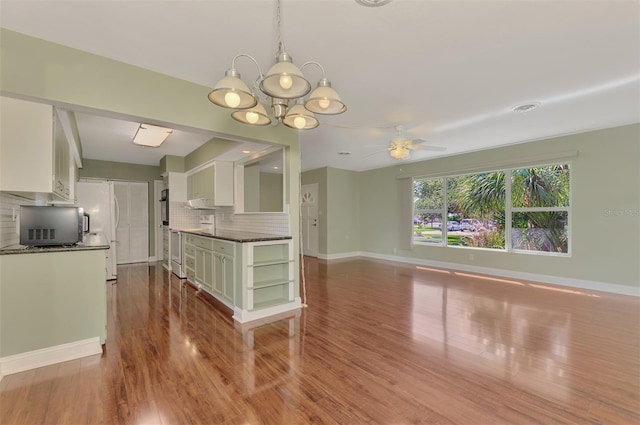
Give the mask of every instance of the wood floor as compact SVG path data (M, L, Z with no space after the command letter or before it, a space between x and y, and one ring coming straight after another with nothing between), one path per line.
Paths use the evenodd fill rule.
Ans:
M638 298L504 279L491 279L384 262L356 260L329 263L306 258L308 306L297 315L266 323L235 328L228 311L212 305L208 297L164 272L158 264L119 266L117 284L108 284L108 340L103 354L6 376L0 383L0 424L54 424L364 424L639 424L640 420L640 312Z

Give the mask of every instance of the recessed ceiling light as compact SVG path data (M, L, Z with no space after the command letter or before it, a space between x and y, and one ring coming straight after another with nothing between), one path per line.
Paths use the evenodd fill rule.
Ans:
M539 102L534 102L530 103L519 105L513 108L512 111L518 113L529 112L539 107L542 104Z
M345 155L349 155L352 153L347 151L343 151L338 153L340 155L347 156Z
M357 3L363 6L370 7L377 7L382 6L391 2L391 0L355 0L356 2Z
M251 152L251 150L245 149L241 151L243 154L250 154Z

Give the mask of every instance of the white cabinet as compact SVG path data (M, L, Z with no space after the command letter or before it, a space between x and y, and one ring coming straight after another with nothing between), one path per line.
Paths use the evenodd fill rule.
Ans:
M169 198L170 202L185 202L189 199L187 196L187 177L184 173L172 172L168 172L167 175L167 186L166 186L169 190Z
M55 194L57 198L65 200L72 199L75 179L71 172L70 147L59 121L54 115L53 106L5 97L0 97L0 191L17 192L33 198L37 194Z
M211 207L216 206L233 206L234 187L233 162L216 161L214 164L193 173L187 174L187 199L204 199L204 204Z

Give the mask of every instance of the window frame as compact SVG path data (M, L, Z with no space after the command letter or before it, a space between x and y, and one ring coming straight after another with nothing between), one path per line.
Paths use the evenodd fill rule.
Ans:
M572 256L572 227L573 223L572 216L573 194L573 165L571 161L564 161L556 160L556 161L516 166L486 170L472 171L461 174L450 174L438 176L418 177L412 177L411 181L412 197L412 221L409 225L413 226L413 218L417 214L428 213L441 214L442 232L442 241L439 243L415 241L413 231L411 233L411 246L424 246L479 250L494 252L499 252L560 257L568 258ZM466 175L505 172L505 227L504 231L505 245L503 249L467 246L449 245L447 233L448 213L448 188L447 179ZM569 169L569 199L568 206L558 207L512 207L512 183L513 171L525 168L541 168L565 164ZM512 234L513 213L526 212L563 212L567 214L567 252L555 252L520 249L513 247ZM443 197L442 208L438 209L416 210L413 195L415 180L437 180L441 180L443 187Z

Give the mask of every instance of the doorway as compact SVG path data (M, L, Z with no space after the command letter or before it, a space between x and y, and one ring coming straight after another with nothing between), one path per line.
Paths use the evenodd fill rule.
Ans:
M301 247L303 255L314 257L318 257L319 244L318 209L318 184L314 183L301 186L301 209L302 245Z

